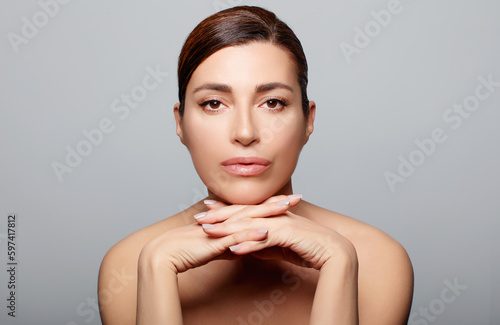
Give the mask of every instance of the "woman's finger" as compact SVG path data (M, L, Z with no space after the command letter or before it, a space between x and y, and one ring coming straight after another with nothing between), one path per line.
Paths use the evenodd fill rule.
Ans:
M268 228L259 228L257 229L247 229L231 234L233 235L223 237L218 239L225 248L226 250L243 242L251 241L249 242L260 242L264 241L268 236Z
M282 195L274 196L269 198L263 202L261 203L267 203L276 202L287 199L290 200L290 206L294 206L299 203L303 195L301 194L292 194L290 195Z
M244 218L254 218L274 216L285 212L292 206L296 205L300 201L301 196L294 195L292 196L283 196L273 197L273 199L268 202L257 205L239 206L229 206L215 210L211 210L205 213L201 213L194 216L198 223L203 224L211 224L224 222L230 218L233 220L238 220Z
M227 221L229 222L215 223L206 223L201 225L201 227L205 233L211 237L223 237L230 236L234 234L242 232L248 229L270 229L270 227L278 228L280 223L275 220L272 220L268 218L242 218L242 219ZM245 241L242 238L241 241Z
M218 202L217 205L222 204L223 206L216 208L210 209L206 212L202 212L194 215L194 219L198 221L198 223L215 222L220 222L225 220L229 218L234 215L246 206L240 205L225 205L221 202Z
M210 224L221 223L229 219L234 221L243 218L247 218L266 217L276 215L287 211L290 205L289 200L283 200L281 201L252 206L230 206L226 208L204 212L195 215L194 217L199 224Z
M207 199L203 201L205 205L206 205L209 210L212 210L228 206L226 203L220 201L209 199Z

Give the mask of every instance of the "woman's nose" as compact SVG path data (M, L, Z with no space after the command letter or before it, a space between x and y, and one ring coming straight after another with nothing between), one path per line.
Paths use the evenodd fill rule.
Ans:
M233 120L231 121L232 125L232 136L233 142L238 143L242 145L247 146L254 144L258 142L258 131L251 108L237 108L233 111L234 113Z

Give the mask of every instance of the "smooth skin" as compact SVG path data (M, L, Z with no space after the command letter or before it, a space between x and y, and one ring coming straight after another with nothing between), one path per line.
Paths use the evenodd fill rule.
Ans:
M246 45L222 49L205 60L195 71L187 87L184 116L180 116L178 103L174 109L179 137L189 150L197 172L208 188L208 201L201 201L180 213L133 233L112 247L103 259L99 276L99 303L103 325L149 324L340 324L401 325L407 322L413 291L413 272L409 258L402 246L382 231L356 220L316 206L293 194L291 178L301 150L314 129L315 103L309 102L310 114L306 117L302 112L300 92L293 61L287 51L269 43L254 42ZM220 165L222 161L235 156L257 156L271 161L269 168L262 174L248 177L228 174Z

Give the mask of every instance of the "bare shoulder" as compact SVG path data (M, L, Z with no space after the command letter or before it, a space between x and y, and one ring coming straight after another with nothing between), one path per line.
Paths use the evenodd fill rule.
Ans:
M136 324L137 269L138 259L142 249L148 242L168 230L183 226L189 222L188 216L194 211L196 211L196 207L194 206L187 210L132 233L111 247L102 260L99 272L98 289L99 306L102 323L105 325L121 324L119 325Z
M411 305L413 293L413 268L409 257L403 246L393 238L381 230L375 227L350 217L312 205L309 208L317 213L310 219L333 229L351 241L356 249L359 263L359 274L358 278L359 294L358 300L360 313L360 324L406 324Z

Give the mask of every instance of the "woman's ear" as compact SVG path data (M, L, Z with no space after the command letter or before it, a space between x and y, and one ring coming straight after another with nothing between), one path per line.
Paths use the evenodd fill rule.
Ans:
M180 105L180 103L176 103L174 106L174 113L176 124L176 133L179 137L182 143L185 144L184 141L182 127L182 117L179 111Z
M314 123L315 117L316 105L314 101L309 101L309 111L306 122L306 138L305 142L306 144L309 139L309 136L313 133L314 129Z

